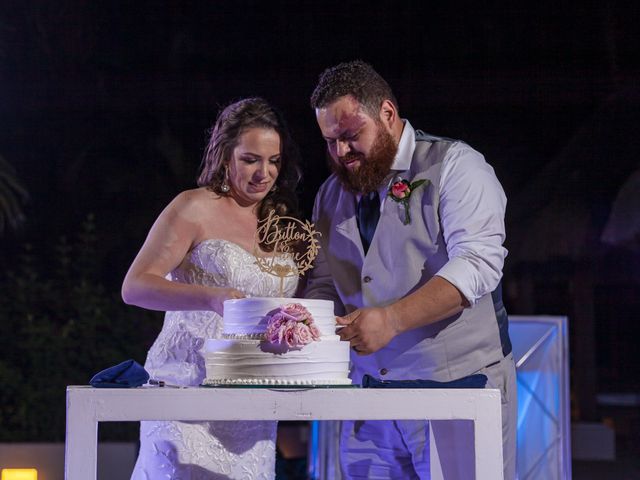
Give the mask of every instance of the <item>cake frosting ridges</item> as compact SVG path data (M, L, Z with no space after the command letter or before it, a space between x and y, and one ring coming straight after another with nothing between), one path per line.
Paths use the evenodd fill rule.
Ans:
M332 301L285 298L260 298L256 297L224 301L224 327L221 339L207 339L203 349L207 377L203 383L213 385L347 385L352 383L348 377L349 363L349 343L341 341L335 333L335 318ZM313 325L320 331L320 337L310 343L292 348L288 345L270 343L264 339L270 317L292 303L302 305L311 313Z
M296 303L301 303L312 312L314 323L323 335L335 335L335 319L333 302L325 300L269 297L252 297L228 300L224 302L224 320L223 335L227 336L234 335L242 335L263 334L266 330L269 314L287 304Z

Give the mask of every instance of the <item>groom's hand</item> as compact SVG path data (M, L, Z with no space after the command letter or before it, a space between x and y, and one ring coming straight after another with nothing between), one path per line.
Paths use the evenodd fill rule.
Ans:
M399 333L394 322L386 308L378 308L367 308L359 309L345 316L336 318L338 325L345 325L336 331L343 341L349 341L351 348L360 355L365 355L373 353L384 347Z

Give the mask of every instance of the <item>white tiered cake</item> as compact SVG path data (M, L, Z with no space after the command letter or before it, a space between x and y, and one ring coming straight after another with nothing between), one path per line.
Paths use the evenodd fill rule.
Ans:
M224 301L224 320L223 339L207 339L202 352L205 360L206 374L204 384L209 385L349 385L352 381L348 378L349 364L349 343L341 340L335 333L335 318L332 301L283 298L244 298ZM273 321L291 318L287 311L303 311L312 316L308 321L290 321L291 325L302 328L303 332L292 334L293 340L275 326Z

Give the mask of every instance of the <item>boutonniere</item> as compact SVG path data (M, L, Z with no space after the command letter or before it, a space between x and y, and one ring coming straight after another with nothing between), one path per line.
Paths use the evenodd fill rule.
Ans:
M421 179L411 183L404 179L400 179L397 181L393 182L386 195L396 202L402 204L405 214L403 224L407 226L411 221L409 210L409 199L414 190L429 180L425 179Z

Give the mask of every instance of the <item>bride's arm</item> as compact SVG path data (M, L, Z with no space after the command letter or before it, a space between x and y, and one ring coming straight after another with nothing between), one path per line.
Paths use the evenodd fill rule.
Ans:
M230 298L242 298L242 293L233 289L212 287L172 282L164 277L177 266L192 246L201 229L202 207L198 205L198 192L193 190L179 194L161 213L152 227L143 245L129 269L124 279L121 293L125 303L153 310L169 311L174 310L213 310L222 315L223 301Z

